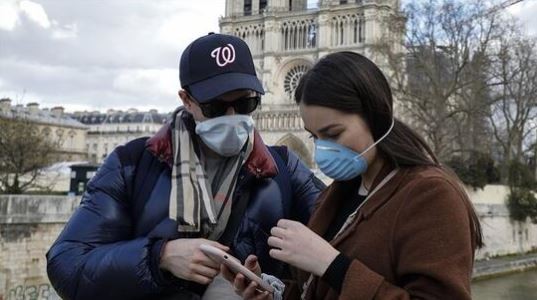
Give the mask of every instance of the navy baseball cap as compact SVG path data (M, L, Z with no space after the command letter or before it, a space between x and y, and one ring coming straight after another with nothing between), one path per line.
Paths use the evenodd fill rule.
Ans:
M246 43L241 39L235 36L220 34L210 33L207 35L199 38L194 41L186 48L182 54L180 62L180 79L182 88L187 88L196 101L202 103L206 103L215 98L225 93L236 90L247 89L255 91L264 95L264 90L261 83L257 77L251 53Z

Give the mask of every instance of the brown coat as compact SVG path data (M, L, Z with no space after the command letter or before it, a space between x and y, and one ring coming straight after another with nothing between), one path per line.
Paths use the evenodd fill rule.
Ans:
M414 167L401 169L391 180L369 199L359 211L354 221L342 234L330 242L333 246L353 260L344 278L341 294L331 289L325 281L316 277L308 290L307 299L471 299L470 284L475 248L475 233L470 221L471 203L464 201L468 197L457 182L442 169L435 167ZM341 183L334 183L320 196L318 208L310 220L309 227L322 237L333 219L341 201L348 201L357 189ZM390 172L386 167L375 180L373 188ZM300 286L308 278L308 274L300 273Z

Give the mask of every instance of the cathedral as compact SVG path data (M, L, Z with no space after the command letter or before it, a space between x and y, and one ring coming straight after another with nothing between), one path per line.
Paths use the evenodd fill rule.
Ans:
M398 16L400 7L400 0L243 0L226 0L225 16L220 19L220 29L222 33L236 35L246 41L251 49L258 77L262 80L266 93L263 98L261 107L253 116L266 144L286 145L300 156L307 165L314 168L313 151L313 141L304 129L293 95L300 78L320 58L335 51L353 51L367 56L382 66L382 61L374 58L372 46L379 37L386 33L384 23L387 17Z

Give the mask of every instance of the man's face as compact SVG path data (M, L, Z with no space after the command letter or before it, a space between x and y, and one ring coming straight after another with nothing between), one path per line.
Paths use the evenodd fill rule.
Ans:
M179 95L182 100L187 111L191 113L196 121L200 121L201 122L211 118L204 114L201 106L204 106L205 113L219 111L208 106L215 105L213 106L225 107L225 112L221 115L233 115L241 112L237 112L233 105L226 105L237 101L237 104L246 105L250 107L251 108L255 102L251 98L257 96L255 92L250 90L241 90L233 91L217 96L218 100L209 102L208 104L200 104L190 95L184 90L180 90ZM247 105L247 101L249 101L250 105ZM211 117L218 117L216 115Z

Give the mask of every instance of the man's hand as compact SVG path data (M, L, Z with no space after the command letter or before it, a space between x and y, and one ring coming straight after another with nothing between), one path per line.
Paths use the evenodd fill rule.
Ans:
M178 278L184 279L202 284L209 284L219 272L220 265L205 255L198 247L202 244L207 244L228 252L229 248L216 242L205 239L175 239L177 240L168 241L164 246L160 262L160 268L168 271Z
M222 276L232 284L235 290L235 293L242 297L249 300L272 300L272 295L267 292L261 292L258 288L258 284L252 281L248 283L249 280L243 275L239 273L235 274L226 266L222 263L221 268ZM246 260L244 266L250 270L254 273L259 276L261 275L261 269L256 256L252 255L249 255Z

